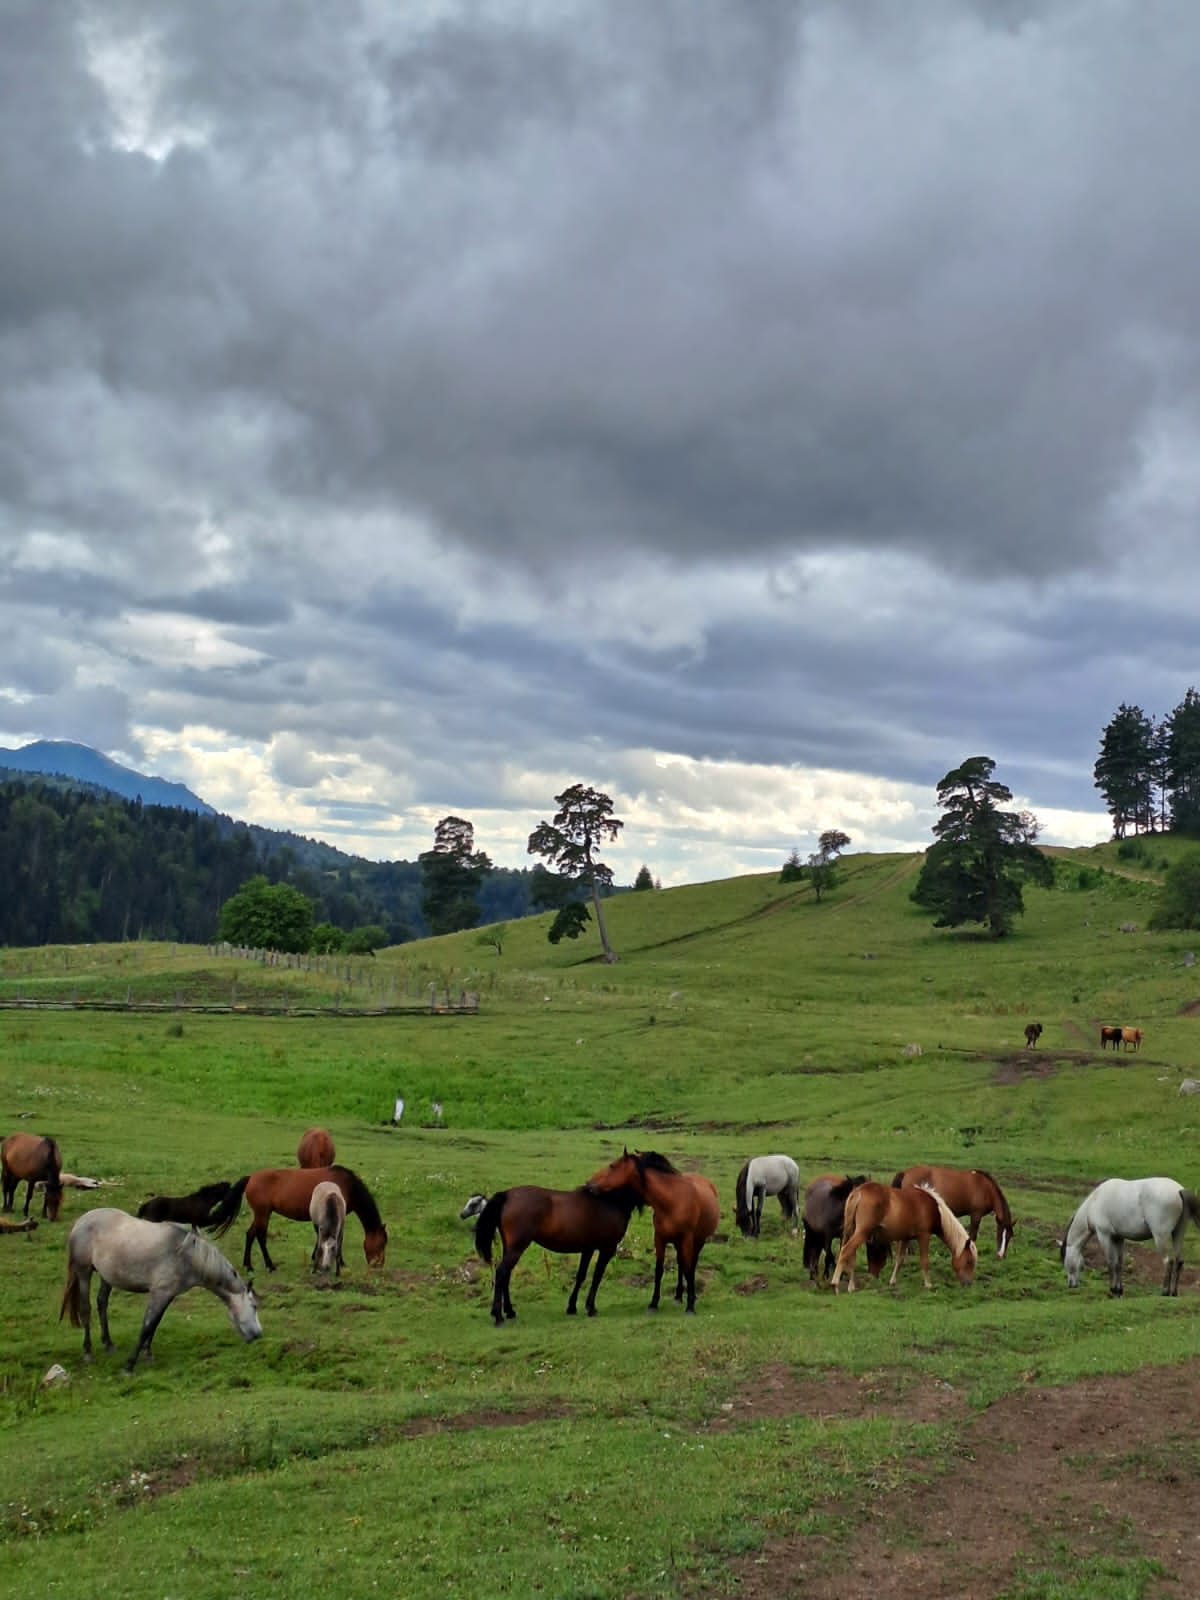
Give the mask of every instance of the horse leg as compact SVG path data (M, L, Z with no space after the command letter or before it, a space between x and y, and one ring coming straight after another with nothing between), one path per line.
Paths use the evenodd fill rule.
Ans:
M31 1177L27 1182L27 1188L26 1199L23 1213L24 1217L28 1218L35 1186L35 1179Z
M897 1244L895 1260L893 1270L889 1280L889 1287L895 1287L899 1271L910 1241L902 1238Z
M664 1238L656 1232L655 1241L656 1262L654 1284L652 1298L647 1309L657 1311L659 1307L661 1284L664 1268L664 1261L666 1242Z
M983 1212L972 1212L968 1231L969 1237L972 1242L977 1242L978 1235L982 1220Z
M126 1372L132 1373L139 1357L144 1355L146 1362L153 1362L153 1355L151 1347L156 1330L173 1296L151 1292L138 1341L125 1366Z
M839 1252L830 1287L837 1293L840 1278L848 1265L849 1271L848 1292L855 1292L855 1260L858 1248L866 1242L866 1233L859 1229L855 1229L850 1238L844 1241Z
M78 1309L84 1332L82 1358L85 1363L91 1363L93 1358L91 1335L91 1299L90 1294L91 1286L92 1268L79 1266L75 1270L78 1286Z
M678 1239L675 1245L677 1269L677 1278L674 1298L678 1304L684 1301L685 1274L684 1248Z
M1124 1239L1108 1234L1098 1234L1108 1263L1110 1282L1110 1296L1120 1298L1123 1294L1123 1273Z
M97 1295L97 1309L103 1346L106 1351L111 1351L114 1347L110 1334L108 1322L108 1304L111 1292L112 1286L108 1281L101 1278L100 1285Z
M927 1232L919 1236L918 1240L923 1280L923 1284L926 1289L932 1289L929 1267L930 1236Z
M611 1249L603 1249L598 1252L597 1264L588 1295L585 1302L585 1309L588 1316L593 1317L597 1314L596 1299L598 1289L607 1267L615 1252L615 1246Z
M685 1309L687 1314L695 1314L696 1302L696 1291L695 1280L700 1248L695 1242L694 1238L689 1236L683 1244L682 1248L677 1244L676 1249L681 1261L681 1278L686 1275L687 1287L687 1303Z
M509 1284L512 1272L523 1253L524 1247L514 1248L506 1245L501 1261L496 1270L492 1309L493 1321L497 1327L502 1326L505 1318L515 1319L516 1314L513 1308L509 1291Z
M579 1266L566 1309L567 1315L576 1315L576 1310L578 1293L586 1277L594 1253L594 1248L586 1248L581 1254Z

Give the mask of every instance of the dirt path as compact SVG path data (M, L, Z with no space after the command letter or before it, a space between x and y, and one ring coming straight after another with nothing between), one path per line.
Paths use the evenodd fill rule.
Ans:
M928 1461L914 1463L911 1485L887 1501L830 1507L830 1520L851 1529L847 1539L799 1537L776 1541L736 1564L739 1596L755 1600L804 1595L804 1600L844 1600L861 1595L876 1600L990 1600L1041 1567L1073 1572L1087 1556L1141 1557L1160 1563L1164 1573L1146 1591L1155 1600L1200 1595L1200 1451L1195 1420L1200 1412L1200 1360L1183 1365L1011 1394L963 1423L947 1473L930 1477ZM954 1419L957 1403L952 1393L937 1396L927 1385L898 1392L891 1402L879 1390L887 1381L841 1378L840 1386L874 1383L878 1412L921 1420ZM808 1414L801 1385L792 1384L793 1409ZM784 1399L788 1385L780 1380L776 1396Z

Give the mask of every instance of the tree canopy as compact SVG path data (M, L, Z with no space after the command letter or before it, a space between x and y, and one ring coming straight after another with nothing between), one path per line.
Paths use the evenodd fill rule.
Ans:
M475 927L480 919L479 890L492 865L487 855L475 849L473 825L465 819L453 815L442 818L436 825L433 849L419 856L423 890L422 911L431 933L438 935Z
M609 942L600 902L600 888L611 888L613 875L609 866L597 857L597 849L617 838L624 825L613 813L613 801L607 794L585 785L575 784L554 797L558 809L552 822L542 821L529 837L527 852L541 857L579 887L590 892L605 961L611 963L618 959Z
M812 885L816 901L820 902L823 894L835 887L837 882L837 864L841 854L851 842L849 835L837 829L827 829L820 834L817 849L807 857L807 876Z
M934 926L953 927L968 923L985 923L993 937L1005 936L1024 909L1022 883L1027 880L1047 886L1053 882L1053 865L1035 845L1040 827L1031 813L1000 809L1013 798L1010 789L992 778L996 763L989 757L975 756L947 774L937 785L937 802L944 814L934 827L935 843L929 848L912 899L938 915Z
M289 952L305 952L310 949L314 930L312 901L297 889L287 884L270 884L264 875L256 875L222 905L220 915L220 937L230 944Z

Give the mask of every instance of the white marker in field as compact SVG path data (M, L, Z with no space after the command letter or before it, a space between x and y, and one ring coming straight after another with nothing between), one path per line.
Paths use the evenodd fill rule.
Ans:
M393 1124L398 1125L402 1119L405 1107L405 1100L401 1097L397 1097L395 1101Z

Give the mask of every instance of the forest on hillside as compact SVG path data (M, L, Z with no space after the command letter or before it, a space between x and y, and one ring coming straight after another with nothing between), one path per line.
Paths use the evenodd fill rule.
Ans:
M393 944L424 936L421 869L417 861L371 862L295 836L214 816L126 801L98 791L35 780L0 783L0 944L13 946L120 941L141 938L203 943L216 939L221 905L256 875L295 887L314 903L314 920L346 931L377 923ZM490 923L531 913L534 871L491 868L479 887L480 922Z

